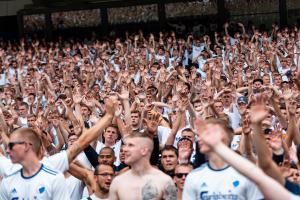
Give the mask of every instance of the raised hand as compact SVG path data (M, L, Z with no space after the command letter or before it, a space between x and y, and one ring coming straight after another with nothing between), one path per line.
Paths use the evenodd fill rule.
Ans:
M122 87L121 94L117 93L117 97L118 95L119 99L124 100L128 100L129 98L129 92L126 88L125 90L125 87Z
M157 114L150 115L150 117L148 114L147 119L143 119L143 121L147 128L147 131L152 134L156 134L157 130L159 124L160 114L157 113Z
M121 106L117 106L115 107L115 111L114 115L117 117L118 117L122 114L123 110L122 108L124 107Z
M86 96L85 95L82 99L82 102L87 105L87 106L91 108L95 107L95 103L94 98L89 98Z
M291 100L288 104L288 111L290 115L295 115L297 108L297 102L293 100Z
M73 95L73 100L75 104L79 104L82 100L82 97L78 92Z
M48 103L50 106L54 106L55 102L55 100L54 96L50 96L48 99Z
M245 26L241 23L237 23L238 26L242 27Z
M105 108L106 114L113 116L114 115L115 111L114 107L118 105L110 98L108 98L105 103Z
M190 146L190 142L186 140L184 140L180 142L180 146L178 148L178 160L189 160L190 156L191 156L192 150Z
M68 107L71 107L72 103L72 99L70 98L66 98L66 99L62 101L64 103L66 103L64 104Z
M250 115L250 119L251 123L258 124L256 123L261 123L267 116L268 115L268 111L265 106L266 105L258 104L251 107Z
M293 94L292 90L286 90L285 92L284 90L283 97L287 102L291 97L292 99Z
M250 132L251 131L250 126L250 120L248 115L244 114L242 118L242 130L244 134L248 135Z
M275 151L275 152L283 149L283 147L281 133L274 133L276 134L272 135L269 141L269 144L273 151Z
M139 35L135 35L134 38L135 41L139 40Z
M199 139L204 142L204 143L212 148L217 146L218 144L222 143L222 139L224 135L224 131L223 130L220 126L216 125L206 125L206 126L203 132L199 134Z

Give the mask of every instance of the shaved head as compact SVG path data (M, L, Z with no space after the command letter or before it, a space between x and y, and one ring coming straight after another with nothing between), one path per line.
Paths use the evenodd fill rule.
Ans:
M146 133L133 132L133 133L125 138L125 140L131 138L137 138L139 142L137 144L141 147L147 147L149 149L150 153L151 154L153 150L154 146L153 140L151 136L152 135L150 135Z
M154 147L153 140L148 134L142 133L133 133L125 138L124 152L125 154L125 163L129 165L133 164L143 160L149 160L151 156Z

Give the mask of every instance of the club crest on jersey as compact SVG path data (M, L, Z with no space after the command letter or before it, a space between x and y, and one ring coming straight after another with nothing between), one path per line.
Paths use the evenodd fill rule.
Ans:
M235 188L239 186L239 181L237 180L233 182L233 185Z
M39 192L41 193L45 192L45 187L41 187L40 189L39 187Z

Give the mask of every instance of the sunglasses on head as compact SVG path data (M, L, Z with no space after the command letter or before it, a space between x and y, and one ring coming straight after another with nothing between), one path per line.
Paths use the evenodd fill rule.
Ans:
M11 151L15 145L20 144L24 144L27 142L23 141L17 141L15 142L10 142L8 143L8 147Z
M188 177L186 176L190 173L175 173L175 175L177 178Z

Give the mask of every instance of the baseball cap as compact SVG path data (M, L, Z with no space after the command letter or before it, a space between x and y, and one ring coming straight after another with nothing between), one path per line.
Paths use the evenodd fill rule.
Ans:
M237 103L241 103L248 104L248 100L247 97L243 96L240 96L239 98L238 96Z

